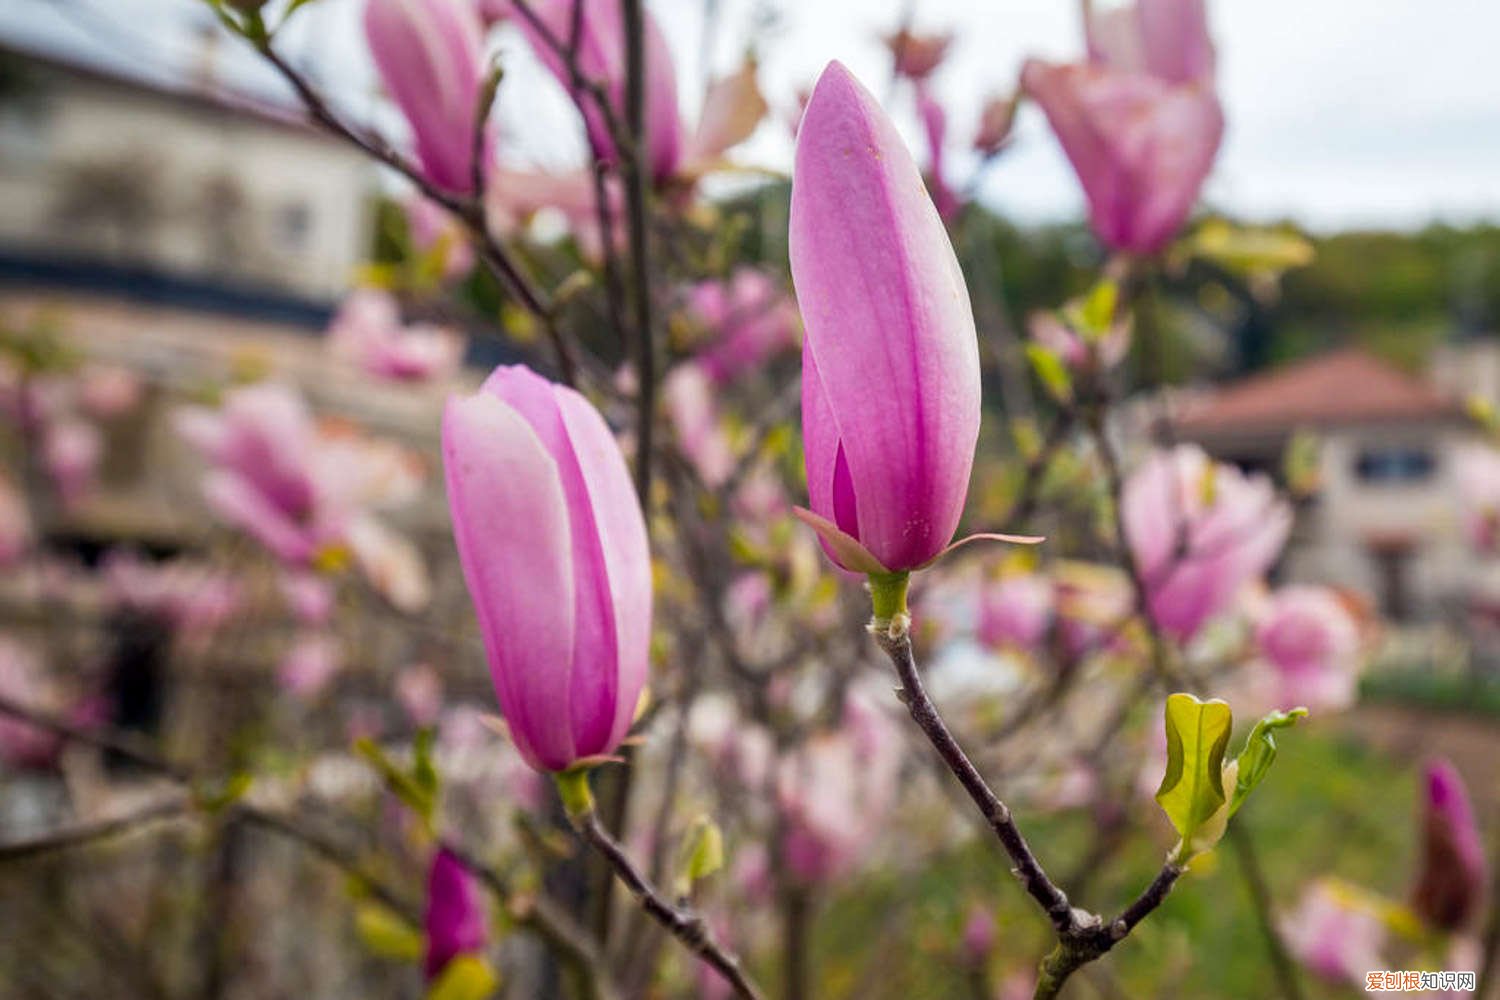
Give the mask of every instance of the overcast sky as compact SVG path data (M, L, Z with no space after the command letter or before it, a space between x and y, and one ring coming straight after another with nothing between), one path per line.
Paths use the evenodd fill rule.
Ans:
M1485 0L1220 0L1210 5L1230 130L1206 196L1217 207L1257 219L1288 217L1319 230L1353 226L1418 226L1435 219L1457 223L1500 219L1500 4ZM895 0L721 0L711 59L718 70L731 65L753 43L761 58L763 87L778 110L786 109L829 59L841 59L879 94L886 93L890 62L877 37L897 23L903 4ZM1071 0L920 0L918 30L956 29L959 40L935 84L950 109L956 151L969 133L983 97L1010 88L1026 55L1068 59L1081 49L1077 4ZM3 0L0 4L0 37L157 75L182 73L198 54L193 27L204 17L199 0ZM1081 216L1081 193L1038 112L1023 117L1017 146L990 172L982 192L987 203L1022 221L1051 220ZM582 153L561 92L514 44L501 41L509 54L500 110L511 157L560 166ZM347 95L345 107L368 115L375 105L358 22L359 0L321 0L303 12L286 46ZM683 102L690 118L703 74L703 0L651 0L674 49L684 87ZM744 158L779 170L789 165L791 142L779 115L744 148ZM224 74L246 87L277 92L245 53L225 52ZM915 139L908 105L897 101L893 108ZM967 163L959 156L954 169L961 183Z

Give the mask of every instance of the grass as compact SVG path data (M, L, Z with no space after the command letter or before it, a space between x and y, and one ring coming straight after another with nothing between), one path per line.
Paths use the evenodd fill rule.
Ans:
M815 938L816 997L932 999L974 996L973 987L954 955L967 905L977 899L995 907L1000 932L991 974L996 980L1030 969L1049 942L1044 922L1009 874L998 847L975 841L924 864L914 858L909 871L872 871L824 906ZM1273 773L1235 821L1249 825L1278 908L1294 906L1305 883L1318 876L1335 875L1398 899L1404 894L1413 859L1413 774L1353 741L1310 726L1287 735ZM1164 906L1104 962L1121 990L1130 997L1260 998L1275 994L1264 945L1234 855L1226 848L1200 858ZM1170 844L1156 832L1155 804L1145 799L1139 819L1152 825L1135 833L1081 902L1093 909L1113 911L1151 878ZM1084 815L1019 816L1025 832L1054 876L1070 869L1089 844L1091 823ZM1307 978L1307 996L1340 996L1333 987ZM1089 997L1091 989L1079 982L1068 994Z

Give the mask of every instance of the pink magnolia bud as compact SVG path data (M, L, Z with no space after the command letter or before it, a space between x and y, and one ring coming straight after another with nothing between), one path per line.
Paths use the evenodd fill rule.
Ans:
M802 416L807 477L812 511L863 546L887 571L911 570L936 556L951 540L965 501L980 421L980 387L977 339L967 291L946 230L897 131L871 95L839 62L832 62L823 73L808 105L798 137L790 213L790 263L804 322Z
M928 86L924 83L917 86L917 109L928 144L928 185L935 205L941 217L948 222L954 219L962 207L960 199L947 182L945 168L946 161L944 149L947 130L947 113L943 106L932 94Z
M892 52L895 73L913 81L923 81L939 67L945 58L953 40L952 34L919 35L904 28L884 38L886 46Z
M442 846L434 857L429 876L427 901L424 920L427 942L423 973L428 981L436 979L453 958L482 952L488 940L488 924L482 895L476 878L448 848Z
M406 117L415 139L417 156L425 176L432 184L449 192L463 193L473 191L474 134L484 76L483 35L477 12L469 0L368 0L363 21L370 50L385 86ZM487 159L490 141L487 135L483 152Z
M1312 711L1344 709L1355 701L1361 650L1358 624L1338 596L1326 588L1302 585L1285 587L1273 596L1254 630L1257 652L1269 668L1270 706L1284 711L1303 705Z
M1171 239L1186 218L1213 163L1223 134L1224 118L1212 81L1214 59L1201 0L1139 0L1139 4L1087 18L1090 59L1084 64L1058 65L1032 60L1023 68L1022 86L1042 108L1083 185L1095 234L1111 249L1139 253L1156 253Z
M350 293L333 318L328 331L328 341L331 352L377 378L401 382L418 382L452 377L461 366L465 345L465 337L456 330L429 324L402 325L398 303L390 294L379 289L365 288Z
M644 521L622 454L600 414L576 391L552 384L521 366L497 368L477 395L449 400L443 419L442 442L449 503L460 560L479 621L498 698L518 749L534 768L555 771L614 750L631 724L648 667L652 580Z
M1483 845L1466 788L1456 768L1447 759L1433 759L1425 767L1425 795L1422 801L1422 853L1417 881L1412 894L1412 908L1434 928L1449 932L1463 929L1478 912L1488 884L1487 865Z
M1184 445L1153 453L1125 484L1121 510L1129 544L1149 594L1151 612L1159 628L1179 641L1190 641L1206 621L1228 608L1245 584L1266 572L1278 556L1291 528L1291 509L1278 498L1270 481L1262 476L1248 476L1235 467L1213 463L1198 446Z
M973 142L975 150L985 156L994 156L1010 142L1018 103L1018 93L1007 96L999 96L988 99L981 108L980 120Z
M576 61L585 78L604 87L615 118L622 127L627 127L625 32L621 4L610 0L541 0L532 4L536 16L565 48L571 41L574 3L583 3ZM646 167L657 182L672 176L682 158L683 137L677 99L675 68L666 39L650 12L645 10L645 101ZM516 20L539 58L570 93L583 115L595 156L612 163L618 156L605 116L591 94L575 92L570 70L562 58L525 16Z

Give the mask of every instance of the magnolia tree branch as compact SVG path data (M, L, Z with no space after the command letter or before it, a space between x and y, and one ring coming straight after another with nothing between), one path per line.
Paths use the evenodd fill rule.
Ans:
M360 150L368 157L402 175L420 190L425 197L440 205L461 222L475 242L478 257L529 313L541 323L554 349L560 376L569 385L576 384L578 363L573 351L558 325L553 305L544 292L538 288L522 273L505 248L489 230L482 200L477 197L456 195L432 184L425 175L377 134L350 124L337 114L310 81L275 49L270 34L257 38L243 36L295 91L310 116L329 133Z
M1227 829L1226 837L1235 851L1243 878L1255 912L1257 923L1265 940L1272 965L1285 1000L1303 1000L1304 996L1296 968L1275 925L1272 902L1269 889L1254 846L1252 834L1242 813L1240 818Z
M637 421L636 488L642 505L649 509L655 397L656 365L652 312L647 204L647 176L641 153L648 152L645 125L646 84L644 13L641 0L619 0L622 6L626 43L626 95L627 115L633 147L629 154L622 154L623 176L625 180L632 274L637 376L639 385Z
M703 917L686 904L675 904L641 872L625 851L600 822L588 784L587 771L577 770L556 775L559 790L571 822L580 838L603 860L637 900L644 912L676 938L689 950L717 971L743 1000L761 1000L760 992L743 971L735 954L718 943Z
M894 666L901 683L899 695L913 719L948 768L964 788L1011 859L1014 873L1051 922L1059 943L1041 964L1035 995L1036 1000L1051 1000L1074 971L1108 952L1164 901L1184 869L1168 861L1150 884L1129 906L1111 920L1071 905L1066 894L1048 876L1013 819L1010 810L985 781L947 727L925 689L912 650L909 634L902 619L870 628L875 638Z
M178 799L154 804L129 815L68 827L34 839L0 845L0 863L27 860L44 854L86 846L100 841L136 831L162 821L179 817L187 811L188 802Z
M460 858L516 917L580 970L591 1000L617 1000L618 995L605 969L603 959L589 936L562 908L546 897L520 897L495 870L453 847ZM350 848L300 819L241 800L225 807L224 813L302 846L350 876L384 906L413 924L421 925L422 910L368 869ZM127 735L94 728L81 728L53 714L0 695L0 713L47 731L69 742L93 747L113 753L194 792L222 785L165 758ZM192 798L151 808L126 819L63 832L25 844L0 849L0 859L32 855L57 847L71 846L119 833L145 822L168 818L168 804L176 814L191 815Z

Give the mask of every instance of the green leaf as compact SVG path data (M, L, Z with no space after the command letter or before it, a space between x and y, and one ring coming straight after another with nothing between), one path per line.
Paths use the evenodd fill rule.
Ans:
M1314 432L1304 429L1297 429L1290 438L1283 453L1283 476L1289 490L1294 496L1307 497L1317 492L1321 484L1320 460L1321 456L1321 439Z
M1223 758L1232 727L1232 713L1227 703L1217 698L1204 703L1189 693L1174 693L1167 700L1164 717L1168 747L1167 768L1155 797L1182 839L1175 855L1182 861L1213 846L1224 831L1222 823L1209 824L1227 801L1223 785Z
M1097 340L1099 336L1108 332L1113 325L1118 304L1119 289L1113 281L1103 280L1094 286L1080 305L1079 316L1086 339Z
M379 956L406 962L419 960L424 954L426 945L424 935L387 907L379 903L367 901L357 905L355 913L355 925L358 936L368 951Z
M435 802L439 791L440 782L433 755L435 729L430 726L424 726L418 730L414 740L414 757L412 775L414 782L429 800Z
M229 776L215 786L209 787L200 786L195 791L196 807L211 815L215 815L237 802L249 791L253 783L253 776L245 772L238 772Z
M1244 274L1278 275L1288 270L1310 264L1315 254L1313 245L1302 235L1288 228L1243 226L1220 219L1210 219L1202 224L1186 242L1192 254L1214 261L1229 270Z
M436 805L436 773L431 774L432 786L428 787L423 780L408 773L388 757L378 744L366 737L355 741L355 750L371 764L381 776L388 789L404 803L425 820L431 821Z
M679 896L687 897L696 882L713 874L723 867L724 853L722 833L717 824L708 815L700 815L695 819L684 837L679 851L677 888Z
M443 968L441 973L428 989L425 1000L485 1000L492 995L499 984L499 976L482 957L474 955L460 955L450 960Z
M1302 706L1288 711L1271 712L1256 723L1237 759L1236 783L1229 804L1229 816L1233 815L1252 791L1263 779L1275 759L1277 748L1274 736L1274 730L1292 727L1300 719L1308 716L1308 710Z
M1064 363L1058 355L1037 343L1029 343L1025 345L1026 355L1036 375L1051 396L1059 402L1071 402L1073 395L1072 379Z

